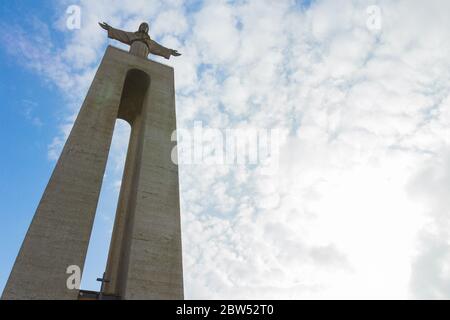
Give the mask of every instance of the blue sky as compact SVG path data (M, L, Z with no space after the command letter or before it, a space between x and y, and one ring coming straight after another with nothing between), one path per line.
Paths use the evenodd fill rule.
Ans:
M308 1L220 1L144 0L122 1L6 1L0 7L0 78L1 169L0 174L0 291L4 286L16 255L65 139L106 46L123 46L106 38L96 21L106 21L117 27L132 30L142 21L150 21L152 36L158 41L183 53L181 57L167 61L155 58L174 67L176 78L178 127L191 129L196 121L202 121L204 126L222 130L239 128L288 129L282 140L279 171L274 175L263 175L257 166L180 165L180 176L183 238L183 256L186 298L450 298L450 227L448 187L450 180L450 34L450 3L446 1L391 0L365 1L326 0ZM83 277L83 288L96 289L95 278L103 272L128 134L127 126L118 122L87 262L89 271ZM82 8L82 24L79 30L67 30L65 9L74 3ZM373 4L379 9L379 26L373 24Z
M0 52L0 94L2 100L0 132L5 138L0 141L3 156L1 158L0 209L2 242L0 252L2 262L0 266L0 288L4 286L15 258L32 217L55 163L48 160L47 149L57 131L58 106L63 103L60 93L52 86L43 82L41 78L20 65L14 57L10 55L2 48ZM27 16L36 15L41 17L52 16L54 10L32 1L4 2L0 10L0 18L3 23L18 23Z

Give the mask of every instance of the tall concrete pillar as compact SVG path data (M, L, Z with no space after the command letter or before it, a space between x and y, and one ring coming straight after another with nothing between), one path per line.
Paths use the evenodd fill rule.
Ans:
M171 135L176 126L174 80L174 73L171 67L133 55L113 47L108 48L39 205L21 248L2 296L3 299L77 299L79 291L66 288L67 277L66 270L68 266L76 265L83 269L115 123L117 118L128 120L132 129L106 271L106 277L110 281L105 288L105 293L125 299L183 299L183 289L178 172L177 166L171 161L172 142Z

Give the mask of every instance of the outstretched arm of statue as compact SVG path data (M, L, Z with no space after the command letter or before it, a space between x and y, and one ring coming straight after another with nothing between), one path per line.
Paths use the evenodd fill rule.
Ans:
M99 23L100 27L101 27L106 30L109 31L110 28L113 28L105 22L101 23Z
M146 41L150 52L151 53L155 55L161 56L167 59L170 59L170 56L180 56L181 54L176 50L167 48L157 43L156 41L150 39Z
M108 37L112 39L117 40L125 44L130 45L134 36L134 33L125 31L111 27L110 25L105 22L101 23L99 23L100 27L108 31Z

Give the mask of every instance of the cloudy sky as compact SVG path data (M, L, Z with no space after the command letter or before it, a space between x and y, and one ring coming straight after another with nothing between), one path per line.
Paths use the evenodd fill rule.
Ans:
M267 174L255 165L180 165L185 298L327 298L450 298L450 2L445 0L311 0L248 0L226 1L139 0L121 1L54 0L40 1L22 0L2 2L0 10L0 134L0 220L0 291L5 284L16 255L54 165L107 45L124 46L107 38L98 21L129 30L136 30L141 21L150 21L150 35L163 45L178 49L184 55L172 60L154 59L175 67L178 128L191 128L200 120L205 127L221 129L255 128L261 130L284 129L280 150L278 171ZM127 125L118 120L83 281L83 288L96 290L95 278L103 273L129 132ZM72 5L81 8L81 27L73 29L67 27L67 8Z

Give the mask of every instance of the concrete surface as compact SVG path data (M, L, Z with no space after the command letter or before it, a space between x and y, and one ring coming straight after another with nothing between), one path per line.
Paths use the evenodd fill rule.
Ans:
M48 184L25 238L3 293L2 299L78 299L79 290L69 290L66 285L67 277L66 270L69 265L77 265L83 270L86 255L116 119L120 118L130 122L132 129L105 277L111 281L105 287L106 294L119 296L123 299L183 299L183 288L178 169L172 162L170 156L174 144L171 140L172 131L176 129L174 73L171 67L133 55L113 47L108 47L72 130Z

